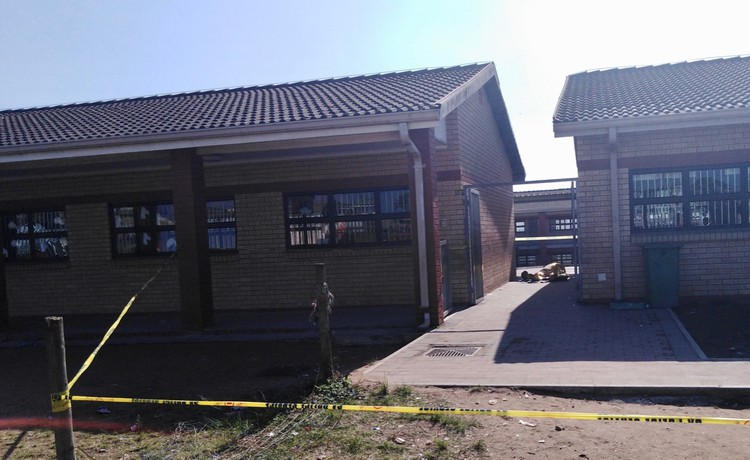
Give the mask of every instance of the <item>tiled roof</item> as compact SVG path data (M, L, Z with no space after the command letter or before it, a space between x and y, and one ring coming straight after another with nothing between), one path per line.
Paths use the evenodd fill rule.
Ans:
M554 123L581 122L614 119L624 119L675 114L716 112L725 110L750 108L750 57L745 56L641 67L623 68L586 72L568 76L553 119Z
M0 147L39 146L53 143L121 138L131 136L156 135L236 127L249 127L301 121L365 117L370 115L415 112L438 109L441 100L458 89L490 64L474 64L462 66L398 72L263 86L207 91L28 109L0 111Z

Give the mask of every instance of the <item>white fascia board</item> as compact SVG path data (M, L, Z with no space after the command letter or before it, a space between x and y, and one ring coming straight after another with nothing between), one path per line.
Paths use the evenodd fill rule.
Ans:
M552 123L555 137L567 137L601 135L608 135L610 128L615 128L618 133L637 132L677 129L709 127L738 124L750 124L750 109L729 109L720 111L710 112L660 115L621 119L614 119L561 123Z
M408 123L411 129L436 127L439 122L437 109L428 111L375 115L357 119L332 119L282 123L274 125L239 128L225 128L183 133L173 133L158 135L135 136L124 138L66 143L53 143L41 146L29 146L0 149L0 163L97 156L194 148L210 153L218 146L224 146L335 137L399 131L399 123Z
M440 107L439 112L439 119L443 119L450 113L481 89L487 82L494 79L499 88L499 81L496 74L494 64L490 63L468 81L438 101Z

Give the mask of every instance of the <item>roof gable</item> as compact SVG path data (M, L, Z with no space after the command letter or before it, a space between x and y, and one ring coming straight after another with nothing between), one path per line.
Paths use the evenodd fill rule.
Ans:
M566 132L562 127L568 124L578 124L581 129L590 126L635 126L639 123L658 123L668 116L673 119L703 121L711 117L728 116L750 115L750 57L733 57L653 66L624 68L585 72L568 76L553 117L556 134L565 136Z
M215 129L253 127L320 120L365 118L372 115L412 113L438 110L444 101L491 64L475 64L455 67L398 72L273 85L227 89L28 109L0 111L0 148L82 141L204 131Z

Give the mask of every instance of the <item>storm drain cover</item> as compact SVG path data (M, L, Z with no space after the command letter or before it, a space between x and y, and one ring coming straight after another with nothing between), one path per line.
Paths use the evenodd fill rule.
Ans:
M426 356L433 357L468 357L474 355L482 346L447 345L443 346L435 346L426 353Z

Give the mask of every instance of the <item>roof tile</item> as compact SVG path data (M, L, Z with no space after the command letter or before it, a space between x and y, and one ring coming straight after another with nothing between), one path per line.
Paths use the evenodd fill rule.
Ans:
M750 108L750 56L734 57L641 67L622 68L579 73L568 77L553 118L554 123L560 123L629 118L688 113L713 112L723 110Z
M247 127L312 120L356 117L392 113L417 112L438 108L442 99L468 81L490 64L473 64L462 66L387 73L274 85L217 90L38 108L0 111L0 148L147 135L153 135L234 127Z

